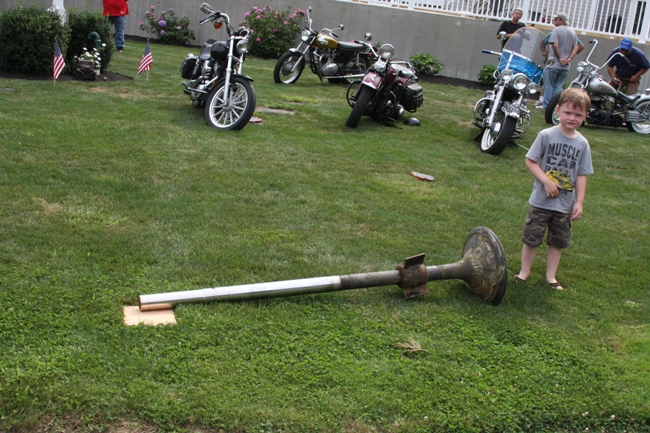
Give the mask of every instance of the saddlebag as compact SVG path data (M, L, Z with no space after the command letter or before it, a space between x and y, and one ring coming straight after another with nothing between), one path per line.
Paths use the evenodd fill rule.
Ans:
M411 112L415 112L417 108L423 104L423 89L419 84L415 83L411 83L410 85L406 86L406 90L404 96L403 106L405 110Z
M199 75L199 71L197 71L197 64L198 58L194 56L190 55L184 59L181 69L181 74L182 78L187 79L196 79Z

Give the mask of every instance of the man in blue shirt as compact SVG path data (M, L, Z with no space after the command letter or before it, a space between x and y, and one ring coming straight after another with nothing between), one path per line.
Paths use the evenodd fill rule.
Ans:
M633 43L630 39L626 38L621 41L620 47L612 51L609 57L619 52L626 57L617 56L613 58L608 62L607 67L611 80L609 84L616 88L625 86L627 95L637 94L640 77L650 69L650 62L643 52L639 48L633 47Z

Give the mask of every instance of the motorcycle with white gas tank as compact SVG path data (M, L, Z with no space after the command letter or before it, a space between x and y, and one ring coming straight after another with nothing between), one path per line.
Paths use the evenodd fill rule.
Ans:
M337 29L324 28L319 31L312 29L311 7L309 7L307 13L308 26L303 27L300 43L296 48L292 48L281 56L275 66L273 74L275 83L293 84L298 81L305 67L307 61L312 71L322 81L325 77L328 81L339 83L362 77L368 68L377 58L377 53L369 42L373 39L371 33L365 33L365 41L355 40L351 42L338 41L339 35L334 31L345 29L342 23Z
M590 41L593 46L585 61L579 61L576 68L578 75L568 86L585 90L591 98L591 105L588 110L586 124L593 125L619 127L625 125L629 131L641 134L650 134L650 89L646 89L644 94L627 95L611 85L599 74L599 70L605 67L614 56L621 56L625 58L621 52L615 53L600 67L589 60L597 45L597 40ZM556 109L560 96L558 92L549 102L545 112L546 123L559 124L559 115Z
M256 103L256 94L252 85L253 79L241 73L252 31L245 27L234 29L227 14L213 10L209 4L203 3L199 9L209 16L200 21L200 26L211 21L216 30L225 26L229 37L227 41L216 41L210 38L203 46L198 57L190 53L185 59L181 68L181 77L189 81L183 81L184 91L192 100L195 107L205 109L205 120L208 125L222 130L240 130L247 125L254 111Z
M485 49L481 52L501 57L495 73L495 82L493 90L489 90L475 105L473 113L475 126L481 129L475 141L480 141L480 147L482 152L494 155L499 155L513 138L521 137L527 130L530 124L530 112L527 107L527 98L537 93L542 76L544 59L539 49L540 43L544 37L543 33L536 28L525 27L516 31L508 40L501 53ZM501 35L505 40L505 31Z

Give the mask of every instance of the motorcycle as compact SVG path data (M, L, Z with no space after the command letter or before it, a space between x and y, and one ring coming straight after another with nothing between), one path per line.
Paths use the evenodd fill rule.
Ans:
M250 30L244 27L235 30L230 23L230 18L225 13L214 11L209 4L203 3L199 9L209 16L200 21L200 25L213 21L214 29L221 29L224 23L229 36L228 41L217 41L210 39L204 44L198 57L190 53L185 59L181 68L181 77L189 81L183 81L184 91L192 100L195 107L205 109L205 121L210 126L225 130L241 130L250 121L256 105L256 95L251 83L253 79L241 73L251 34Z
M480 141L481 152L494 155L499 155L513 138L521 137L527 130L530 125L530 112L527 107L527 96L537 93L542 76L543 70L541 66L544 62L539 46L545 34L534 28L525 27L516 31L508 40L501 52L482 49L483 53L500 56L500 60L495 75L495 82L494 89L486 92L485 96L476 103L473 112L475 125L481 130L475 141ZM501 37L505 38L504 31Z
M377 55L371 44L372 34L365 33L365 41L342 42L337 40L339 36L333 31L339 29L344 30L343 24L334 29L324 28L318 32L312 29L312 20L310 16L311 7L309 7L307 13L308 26L304 27L301 36L301 40L297 48L292 48L281 56L275 66L273 74L275 83L293 84L297 82L303 71L307 59L313 73L317 75L322 83L324 77L331 82L345 82L349 79L362 77L370 64L377 59Z
M599 70L605 67L612 58L619 55L623 57L623 53L616 53L611 57L600 67L590 62L589 59L598 44L597 40L592 40L593 47L585 60L577 64L578 75L568 86L586 90L591 99L591 105L588 111L586 122L591 125L619 127L625 125L630 131L642 134L650 134L650 93L647 89L645 95L628 95L613 87L598 74ZM545 112L546 123L559 124L559 115L556 108L560 95L559 92L550 100Z
M393 61L394 47L389 44L383 44L378 51L379 58L369 69L362 80L353 81L348 88L346 97L348 103L353 109L346 122L346 126L356 128L362 116L367 115L376 120L383 121L396 121L402 117L405 111L414 112L422 105L424 100L422 87L417 82L416 70L408 62L399 60Z

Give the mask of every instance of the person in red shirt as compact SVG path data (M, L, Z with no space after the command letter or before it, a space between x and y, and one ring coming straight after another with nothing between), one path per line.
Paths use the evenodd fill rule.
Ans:
M124 48L124 30L126 22L126 16L129 13L127 0L103 0L103 15L108 17L108 19L115 28L115 44L118 52L122 52Z

